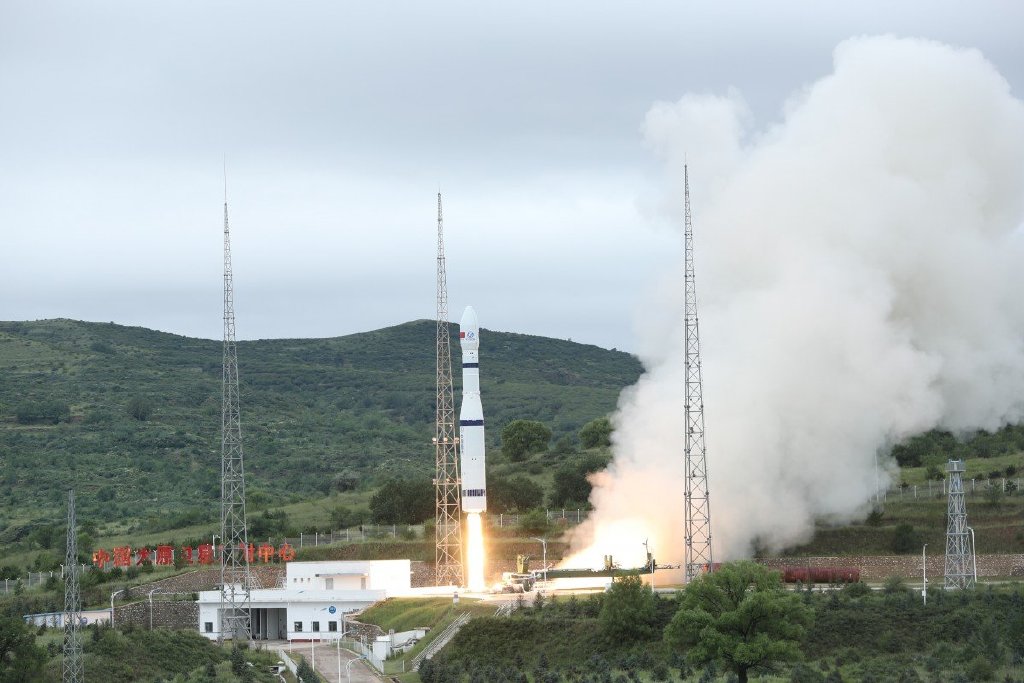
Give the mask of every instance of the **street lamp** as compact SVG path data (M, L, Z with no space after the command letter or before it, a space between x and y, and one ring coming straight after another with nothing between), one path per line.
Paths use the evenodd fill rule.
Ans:
M542 560L544 567L544 582L546 588L547 586L547 574L546 551L546 539L534 537L534 539L542 543L543 560Z
M110 625L112 629L114 626L114 599L116 595L120 594L125 592L125 588L112 593L110 600L111 605L110 610Z
M972 527L966 527L971 534L972 542L971 548L972 552L973 572L975 586L977 583L977 574L976 557L975 536L974 531Z
M926 553L927 544L924 544L922 551L922 572L923 576L922 593L923 605L927 605L927 588Z
M151 631L153 628L153 597L152 597L154 593L160 592L159 588L151 590L148 594L149 606L149 620L150 622L149 627Z
M361 655L357 658L351 659L346 662L346 670L348 679L348 683L351 683L351 665L365 658L365 655ZM340 683L340 657L339 659L339 683Z
M647 560L646 564L650 572L652 589L656 588L654 569L654 560L649 549L649 539L645 539L643 543L645 550Z

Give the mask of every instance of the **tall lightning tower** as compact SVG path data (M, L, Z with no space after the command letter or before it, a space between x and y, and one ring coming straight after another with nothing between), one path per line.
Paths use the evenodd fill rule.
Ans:
M966 589L974 586L975 580L973 565L973 539L967 538L971 531L967 524L966 506L962 475L965 470L965 463L961 460L950 460L947 465L949 476L949 483L945 564L945 589Z
M436 291L437 307L436 330L436 398L435 459L436 523L435 527L436 549L436 580L439 585L463 586L463 575L459 463L457 447L451 366L450 331L449 327L441 193L437 195L437 270Z
M223 546L221 554L221 599L220 604L221 624L220 639L227 637L239 641L251 641L250 602L251 583L246 523L244 474L239 401L239 387L233 299L233 283L226 185L225 181L223 248L224 252L224 286L222 394L222 484L221 539Z
M685 514L684 529L686 582L690 581L712 565L711 524L706 460L704 408L702 394L702 380L693 252L693 239L688 177L688 168L684 165L685 231L685 302L684 306L685 344Z
M66 556L64 568L65 590L64 625L62 679L63 683L81 683L84 679L83 652L80 631L82 617L79 581L79 571L77 545L77 528L75 508L74 491L69 489L68 496L67 535Z

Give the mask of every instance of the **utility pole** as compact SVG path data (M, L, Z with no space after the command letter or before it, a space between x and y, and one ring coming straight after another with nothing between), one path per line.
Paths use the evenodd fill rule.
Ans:
M225 178L224 223L223 233L224 265L224 323L222 385L222 479L221 540L224 546L221 558L220 641L227 637L239 641L251 641L250 593L251 585L246 524L243 454L240 420L239 385L233 297L233 278L230 245L226 183Z
M450 331L448 317L446 270L443 234L442 200L439 192L437 198L436 359L436 418L434 443L435 449L435 497L436 501L435 534L436 545L435 564L436 581L438 585L463 586L463 550L461 540L461 500L458 451L458 441L456 436L451 363Z
M688 178L688 168L684 165L685 241L685 269L684 273L685 293L684 313L685 335L685 443L684 448L685 466L684 485L685 516L684 523L685 559L684 563L687 584L704 571L711 571L713 564L710 508L706 458L704 406L702 395L702 378L693 250L693 237Z
M68 490L67 532L65 570L65 594L62 683L80 683L85 681L83 655L80 628L82 619L77 546L77 530L74 491Z

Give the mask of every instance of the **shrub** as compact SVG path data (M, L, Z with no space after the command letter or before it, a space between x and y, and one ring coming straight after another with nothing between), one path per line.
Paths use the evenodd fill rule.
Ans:
M54 400L46 400L37 402L26 402L17 406L15 412L16 421L21 424L56 424L62 421L67 421L70 417L70 407L66 402Z
M988 681L993 680L995 673L995 669L988 659L981 655L979 655L970 661L966 668L966 673L970 681Z
M542 509L535 509L521 517L519 521L519 529L522 533L533 535L546 533L550 527L546 512Z
M895 594L903 592L906 590L906 586L901 576L894 576L886 578L883 588L884 593L889 594Z
M913 526L907 523L902 523L895 528L892 543L892 548L894 552L901 554L916 552L921 548L921 540L919 535L915 530Z
M129 401L126 410L129 416L139 421L146 421L151 417L154 411L153 403L147 398L137 396Z

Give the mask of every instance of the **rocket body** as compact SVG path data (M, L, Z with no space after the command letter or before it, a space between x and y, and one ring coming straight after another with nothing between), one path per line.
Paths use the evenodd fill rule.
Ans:
M462 510L468 513L478 513L486 511L486 486L484 424L479 381L479 326L478 319L472 307L466 307L460 322L460 344L462 352L462 399L459 418L460 428L460 455Z

